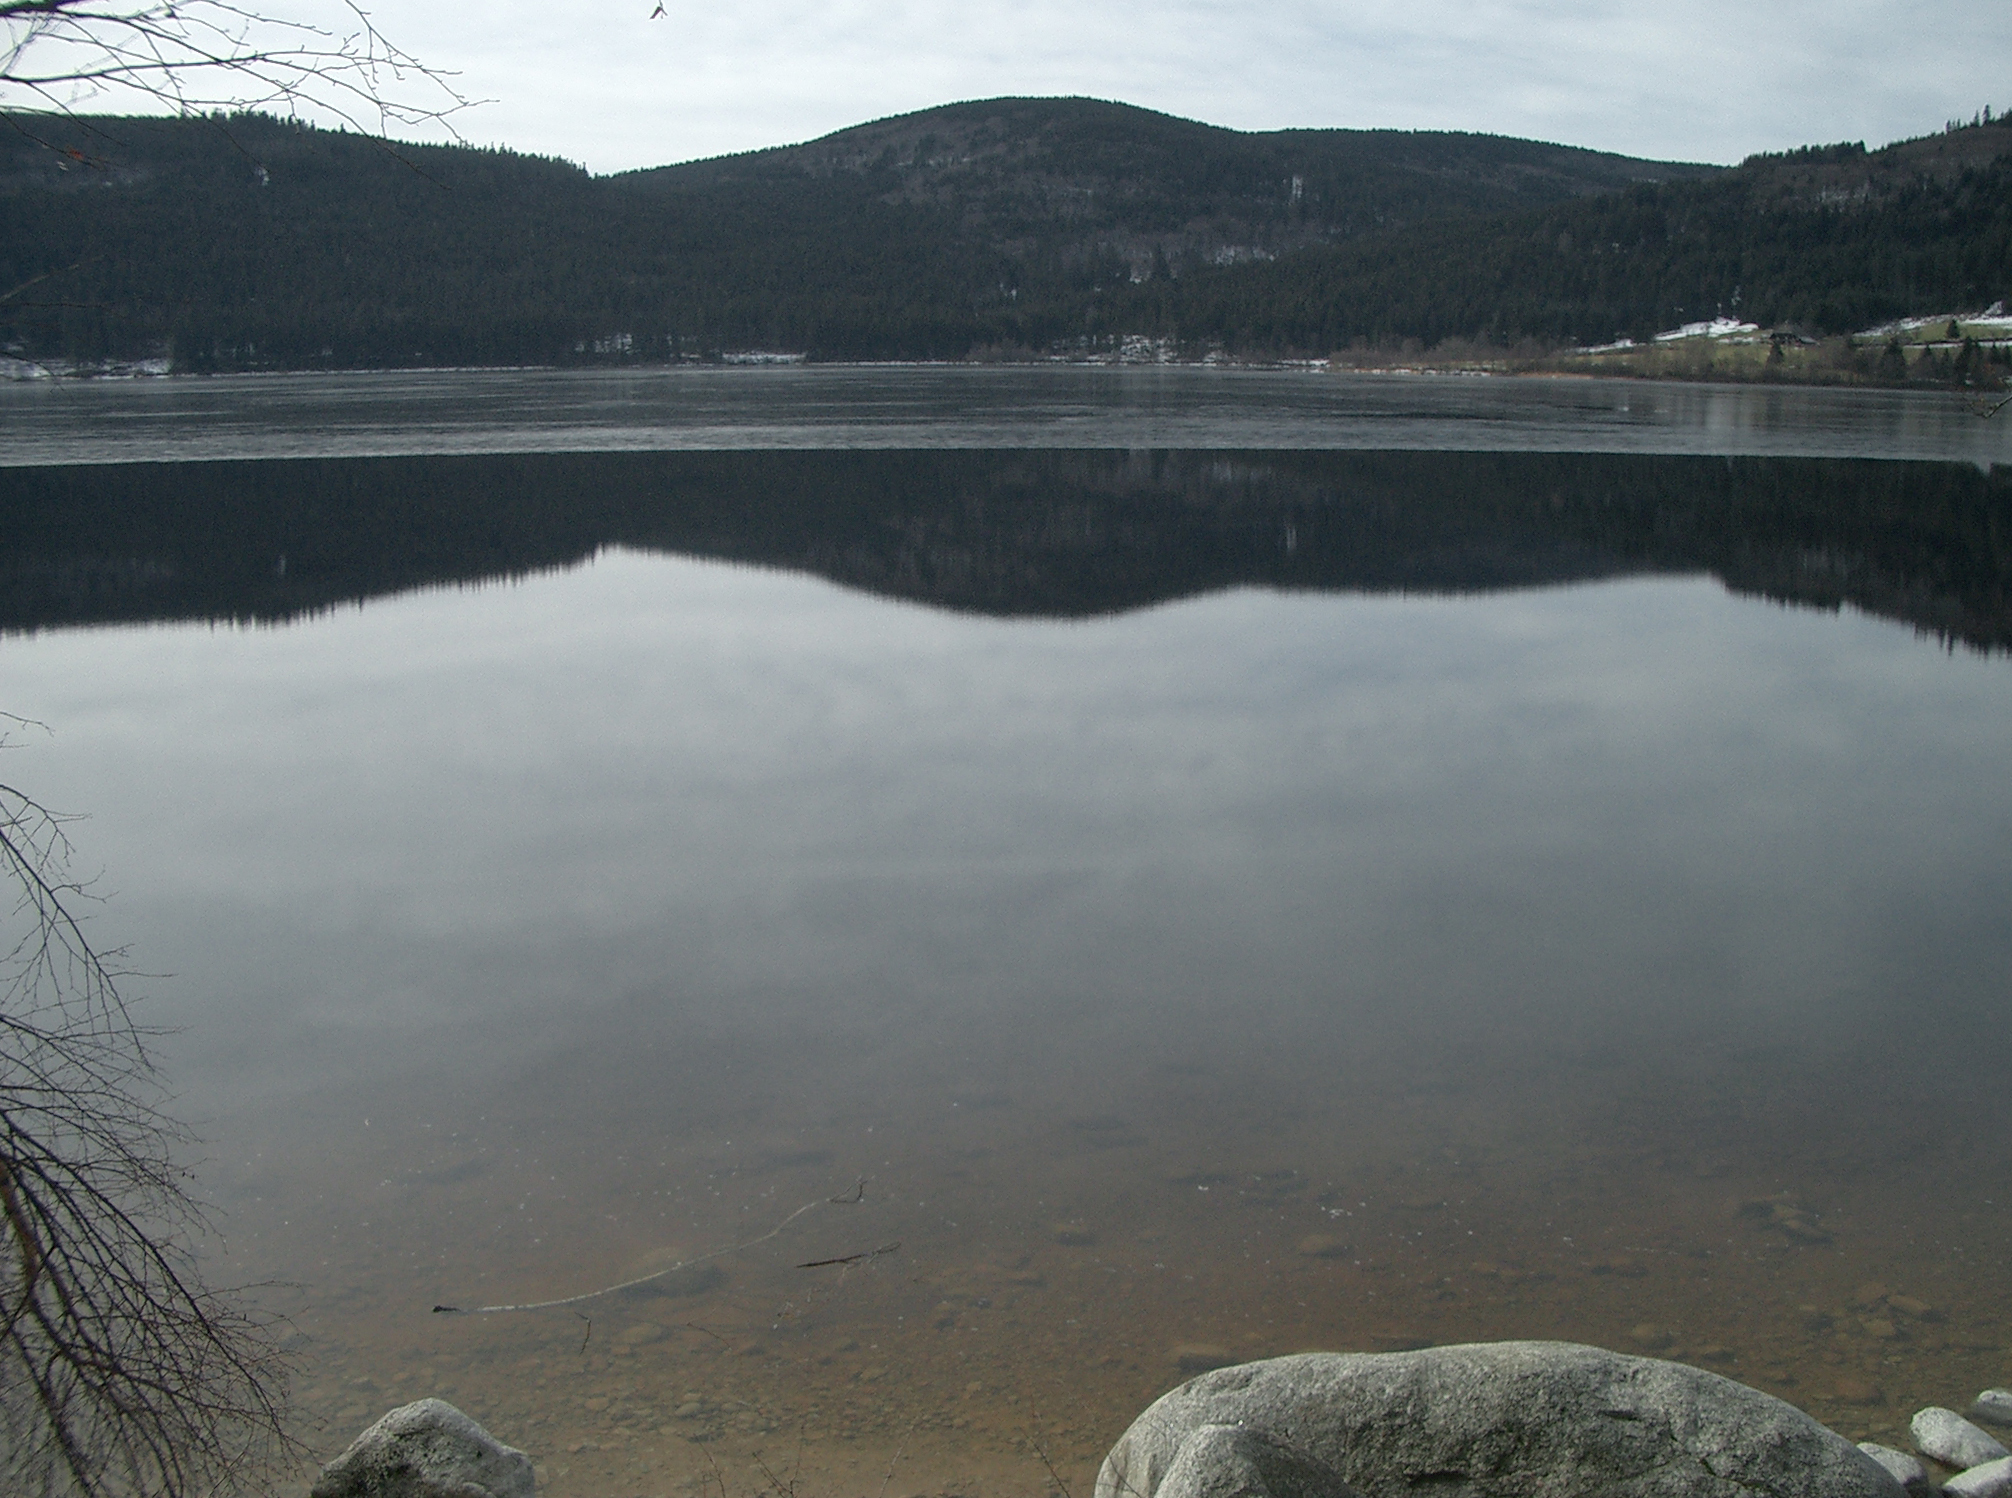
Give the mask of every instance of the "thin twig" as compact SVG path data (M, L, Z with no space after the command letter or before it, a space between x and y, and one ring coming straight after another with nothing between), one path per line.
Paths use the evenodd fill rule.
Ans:
M893 1453L877 1498L885 1498L886 1491L891 1482L896 1467L921 1419L919 1414L910 1425Z
M785 1498L794 1498L794 1482L785 1483L773 1472L766 1462L762 1453L757 1451L752 1454L752 1458L774 1489Z
M723 1474L708 1448L702 1444L700 1448L712 1470L713 1476L719 1487L720 1498L728 1498L727 1489Z
M806 1262L794 1266L800 1269L809 1269L836 1266L844 1266L872 1260L884 1255L898 1251L902 1245L900 1239L876 1248L843 1256Z
M1039 1439L1030 1432L1028 1440L1051 1477L1065 1498L1073 1498L1069 1485L1061 1476L1045 1450Z

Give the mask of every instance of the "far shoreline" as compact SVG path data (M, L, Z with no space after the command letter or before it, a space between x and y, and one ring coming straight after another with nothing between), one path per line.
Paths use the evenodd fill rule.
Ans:
M593 363L388 365L238 369L181 369L157 366L164 361L111 362L84 367L0 357L0 386L179 383L226 379L381 376L592 374L641 376L686 373L778 374L796 370L1052 370L1175 371L1226 374L1257 373L1388 378L1499 379L1543 381L1624 381L1642 384L1825 390L1844 389L1951 396L1990 404L2005 400L2007 386L1954 384L1925 379L1881 380L1846 370L1747 371L1720 367L1648 368L1589 358L1574 352L1531 359L1358 361L1343 354L1323 357L1126 359L1118 356L1100 358L819 360L808 357L619 364Z

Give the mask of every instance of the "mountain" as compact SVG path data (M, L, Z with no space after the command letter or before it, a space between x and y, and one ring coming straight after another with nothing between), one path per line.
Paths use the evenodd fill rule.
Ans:
M1096 100L1008 99L959 104L861 126L803 145L598 179L568 163L475 148L401 146L254 115L179 120L18 117L0 141L0 351L37 359L170 358L179 370L662 361L768 348L828 359L1021 357L1111 349L1135 334L1187 349L1267 354L1459 339L1543 348L1635 337L1720 313L1817 335L2012 299L2012 125L1989 119L1873 152L1855 143L1754 157L1732 169L1661 163L1491 136L1367 131L1236 132Z
M1323 131L1246 135L1119 105L1064 99L961 104L846 131L809 145L610 178L507 151L391 145L260 116L166 119L38 117L0 138L0 284L0 346L37 358L169 354L180 368L338 367L679 357L766 345L834 357L961 356L986 343L1035 348L1101 328L1099 306L1162 256L1193 264L1257 259L1376 230L1708 174L1710 170L1482 136Z
M416 588L476 583L577 564L610 546L802 571L877 595L993 617L1090 617L1236 587L1387 593L1465 593L1661 573L1712 574L1733 590L1823 610L1848 605L1987 652L2012 649L2012 476L1967 464L1542 453L767 452L295 460L0 469L0 633L164 620L279 622Z
M1340 348L1352 341L1473 339L1498 345L1595 343L1621 336L1644 340L1663 329L1722 314L1817 335L1843 333L1911 315L1982 308L2012 297L2012 122L1981 121L1871 152L1858 143L1756 156L1712 178L1667 181L1487 219L1430 221L1398 234L1314 249L1230 277L1211 268L1186 279L1175 299L1136 293L1116 318L1190 339L1217 339L1244 348Z
M1710 177L1719 167L1643 160L1532 141L1473 134L1332 129L1242 132L1094 99L1005 98L949 105L846 129L806 144L636 172L614 180L643 191L703 198L725 193L798 195L808 182L830 185L887 205L902 205L942 213L958 239L1024 265L1057 260L1082 264L1114 252L1134 278L1149 276L1157 265L1240 264L1441 218L1496 214L1654 183Z

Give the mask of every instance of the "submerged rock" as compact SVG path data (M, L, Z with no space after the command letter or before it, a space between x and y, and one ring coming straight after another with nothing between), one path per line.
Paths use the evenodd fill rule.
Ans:
M1651 1351L1666 1349L1674 1345L1676 1338L1673 1330L1656 1323L1643 1322L1633 1327L1629 1334L1633 1341Z
M1942 1491L1957 1498L2005 1498L2012 1493L2012 1455L1975 1466L1953 1476L1944 1483Z
M1926 1407L1915 1414L1910 1425L1910 1432L1920 1452L1948 1466L1967 1469L2008 1456L2007 1448L1986 1432L1953 1411L1942 1407Z
M1813 1244L1828 1244L1834 1236L1819 1225L1815 1214L1806 1209L1791 1194L1770 1198L1752 1199L1740 1204L1738 1210L1741 1216L1760 1219L1763 1226L1773 1228L1798 1241ZM1885 1286L1875 1286L1878 1293L1873 1302L1884 1298Z
M1225 1347L1211 1343L1181 1343L1172 1348L1172 1357L1180 1373L1192 1375L1231 1365L1237 1361L1235 1354Z
M1922 1495L1932 1492L1933 1485L1925 1465L1915 1456L1878 1443L1860 1442L1858 1448L1891 1474L1909 1494Z
M1561 1498L1619 1494L1659 1498L1899 1498L1901 1484L1870 1456L1781 1400L1703 1370L1569 1343L1512 1341L1382 1354L1304 1354L1222 1369L1194 1379L1150 1405L1112 1449L1098 1475L1095 1498L1154 1498L1178 1469L1182 1486L1163 1498L1320 1498L1341 1483L1374 1498L1431 1488L1436 1498L1525 1493ZM1231 1446L1217 1430L1227 1425L1264 1438L1294 1459ZM1201 1469L1219 1459L1226 1465L1215 1475Z
M395 1409L381 1418L323 1469L310 1498L535 1498L535 1479L530 1459L522 1452L500 1444L472 1419L444 1401L429 1398Z
M1331 1234L1308 1234L1297 1241L1296 1252L1301 1256L1319 1258L1341 1258L1349 1256L1353 1250L1353 1244L1348 1240Z
M2012 1426L2012 1391L2004 1388L1991 1388L1983 1391L1979 1394L1970 1411L1972 1418L2000 1426Z

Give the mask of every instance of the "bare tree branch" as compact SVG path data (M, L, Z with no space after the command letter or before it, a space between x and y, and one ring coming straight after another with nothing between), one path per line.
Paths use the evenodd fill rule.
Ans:
M68 113L86 103L123 100L187 115L235 108L326 117L373 136L398 127L441 125L455 135L453 116L473 103L458 91L452 73L427 65L386 39L357 0L343 0L335 26L279 17L229 0L0 0L0 105L22 100L30 108Z
M0 878L16 892L0 953L0 1491L27 1494L183 1494L258 1490L293 1449L284 1432L286 1367L265 1322L203 1285L191 1249L206 1225L174 1157L189 1137L161 1108L161 1089L147 1048L152 1033L134 1021L121 987L121 954L94 948L75 913L89 890L71 875L65 821L13 786L0 784Z

